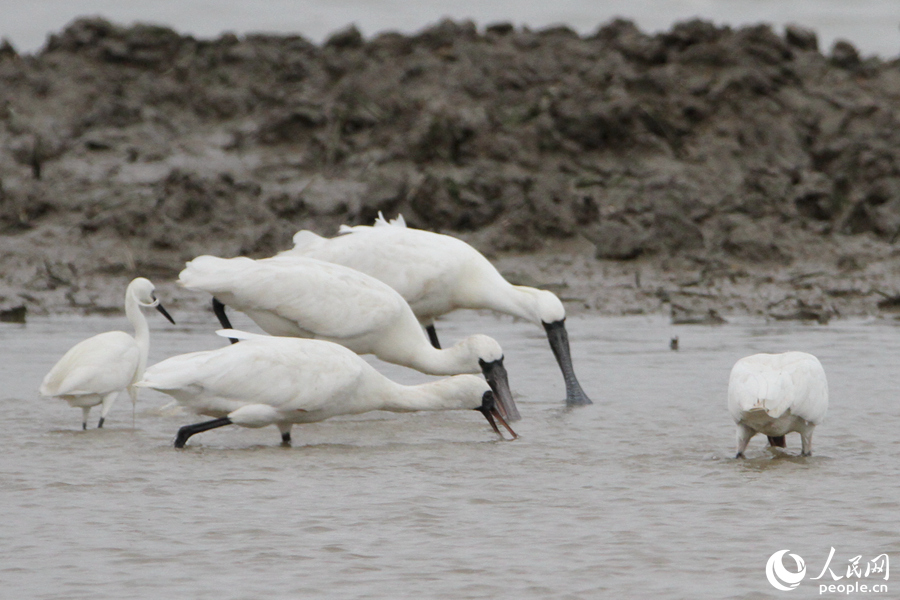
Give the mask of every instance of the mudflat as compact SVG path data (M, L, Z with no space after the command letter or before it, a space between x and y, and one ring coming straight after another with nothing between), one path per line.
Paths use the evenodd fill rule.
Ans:
M156 25L124 27L97 19L80 19L52 37L37 55L19 55L9 43L0 46L0 306L5 315L120 311L124 285L137 274L153 279L170 306L192 308L207 301L172 284L184 262L200 254L266 256L291 246L291 236L301 228L332 236L340 224L369 224L381 210L389 218L401 212L409 225L459 235L487 254L512 281L551 289L567 301L568 310L618 314L666 312L679 322L715 322L733 313L824 322L835 316L886 315L900 308L900 260L895 246L900 233L900 62L863 57L846 41L822 51L814 32L791 26L781 34L764 25L734 29L694 20L650 36L626 21L612 21L586 37L562 27L540 30L444 21L414 35L382 34L367 40L353 27L336 33L319 46L299 36L248 35L199 40Z

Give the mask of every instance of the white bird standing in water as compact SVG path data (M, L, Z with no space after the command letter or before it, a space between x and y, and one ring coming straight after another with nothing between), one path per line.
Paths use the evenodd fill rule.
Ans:
M444 350L432 347L407 303L397 292L381 281L348 267L303 257L279 257L257 260L242 257L226 259L209 256L201 256L189 262L179 276L179 283L189 289L208 292L213 295L213 308L223 327L231 327L223 309L227 305L243 312L270 335L320 339L343 345L359 354L373 354L384 361L409 367L428 374L440 376L482 372L493 390L501 414L509 421L518 420L519 414L510 390L501 347L489 336L474 335Z
M501 437L495 418L516 437L497 410L490 386L481 378L471 375L460 375L412 386L398 384L383 376L356 354L345 347L327 341L257 335L231 330L219 332L244 341L220 349L190 353L169 358L148 368L136 386L152 388L170 395L189 410L215 419L180 428L174 446L180 448L196 433L231 424L253 428L277 425L284 444L290 443L292 424L318 422L335 416L357 414L375 410L398 412L468 409L479 410Z
M409 304L418 319L427 330L434 346L439 347L433 320L456 309L488 309L518 317L543 327L565 380L568 406L592 404L581 387L574 373L565 322L565 308L557 296L551 292L530 287L511 285L485 257L470 245L454 237L407 227L401 215L389 223L380 213L374 226L342 226L338 237L324 238L310 231L300 231L294 237L294 248L277 256L305 256L347 266L379 279L398 291Z
M133 385L141 377L146 366L149 352L149 328L140 307L154 307L174 324L171 317L155 297L153 284L145 278L136 278L128 286L125 293L125 313L135 331L134 337L122 331L105 332L82 341L71 348L45 376L39 390L42 396L64 398L71 406L83 408L83 429L87 429L88 414L93 406L102 405L98 428L102 428L108 412L121 391L127 389L133 403L137 400L137 391Z
M785 447L785 434L796 431L800 433L802 442L801 456L810 456L812 452L812 436L815 426L823 420L828 408L828 387L823 367L815 356L806 353L794 351L780 354L756 354L738 360L731 371L728 392L729 409L737 425L737 458L742 458L750 439L758 432L768 436L769 444L774 447Z

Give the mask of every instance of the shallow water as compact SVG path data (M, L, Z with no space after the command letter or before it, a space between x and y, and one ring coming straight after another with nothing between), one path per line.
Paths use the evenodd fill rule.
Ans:
M131 405L123 394L100 431L93 410L88 432L80 431L81 412L60 401L40 399L36 391L42 376L69 346L93 333L128 326L124 319L90 318L33 319L26 326L1 324L0 401L4 422L0 445L0 583L0 597L45 599L106 598L633 598L767 598L782 595L766 581L765 564L771 554L786 548L804 558L809 572L792 598L818 597L818 576L833 546L832 571L843 576L851 558L861 554L860 566L882 553L900 557L900 533L897 528L898 451L900 329L892 322L838 321L826 326L742 321L719 327L673 326L660 317L570 317L568 324L577 373L595 405L572 410L562 408L563 384L542 331L530 325L484 314L458 313L438 325L445 344L476 331L500 340L523 419L514 425L521 439L501 443L475 411L403 415L377 413L294 427L294 447L282 448L276 428L251 430L229 427L199 434L181 451L171 448L177 427L199 419L167 408L168 396L143 390L132 430ZM732 460L734 428L725 401L728 373L735 360L752 352L802 349L820 357L832 389L829 416L815 433L813 458L799 458L799 435L789 435L787 452L769 451L757 435L744 461ZM212 315L174 315L180 326L170 326L153 314L151 363L174 354L219 346ZM425 378L412 371L376 362L385 373L408 384ZM669 351L669 338L680 337L680 351ZM861 582L893 584L871 576Z

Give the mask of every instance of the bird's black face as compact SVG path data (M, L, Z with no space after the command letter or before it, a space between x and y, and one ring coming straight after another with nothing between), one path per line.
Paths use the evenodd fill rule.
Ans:
M503 364L502 356L500 359L489 362L479 359L479 364L485 377L493 392L497 408L502 416L508 421L515 421L521 418L519 412L513 399L509 385L507 372Z
M490 424L495 432L502 437L504 436L500 431L497 425L497 420L510 432L514 439L518 437L498 411L493 392L487 391L483 393L482 401L482 405L475 409L483 414Z

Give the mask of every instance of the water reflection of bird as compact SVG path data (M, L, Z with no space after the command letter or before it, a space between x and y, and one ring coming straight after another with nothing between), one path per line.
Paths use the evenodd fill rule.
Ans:
M39 391L43 396L63 398L72 406L83 408L83 429L87 429L87 419L92 406L102 405L98 427L102 427L109 411L120 391L127 389L134 403L138 394L133 385L142 375L147 361L149 350L149 328L140 307L154 307L174 324L173 320L155 297L153 284L145 278L136 278L128 285L125 295L125 313L135 330L134 337L122 331L105 332L79 342L66 353L44 378Z
M213 420L185 426L179 430L175 443L180 449L193 434L232 424L253 428L277 425L284 443L289 443L292 424L317 422L339 415L358 414L375 410L402 412L436 410L475 409L481 411L499 435L496 419L516 437L496 408L492 391L484 379L471 375L460 375L412 386L398 384L383 376L356 354L344 347L326 341L257 335L226 329L223 333L244 341L223 348L175 356L149 367L136 386L152 388L173 396L179 403L199 414L214 417Z
M378 278L399 292L408 302L419 321L425 326L433 345L440 347L433 322L438 317L457 309L488 309L521 318L543 327L565 380L568 405L586 405L592 402L582 389L574 372L565 322L565 308L557 296L549 291L510 284L484 256L468 244L454 237L407 227L401 215L389 222L380 214L374 226L341 227L339 236L332 238L323 238L310 231L300 231L294 237L294 248L279 255L302 255L348 266Z
M179 276L179 282L187 288L212 293L214 308L224 328L231 328L223 308L228 306L244 312L265 331L273 335L320 339L340 344L359 354L372 354L385 361L410 367L431 375L451 375L482 372L491 386L501 413L508 420L518 420L519 414L511 393L500 344L488 336L474 335L444 350L432 348L406 301L394 290L379 280L347 267L304 257L291 256L257 260L242 257L226 259L209 256L201 256L189 262Z
M750 439L757 433L767 435L771 446L785 447L785 434L796 431L800 433L802 442L801 455L810 457L812 450L811 440L814 428L826 415L828 404L828 387L823 367L815 356L806 353L793 351L780 354L756 354L738 360L732 369L728 389L728 399L729 409L737 425L737 458L742 458Z

